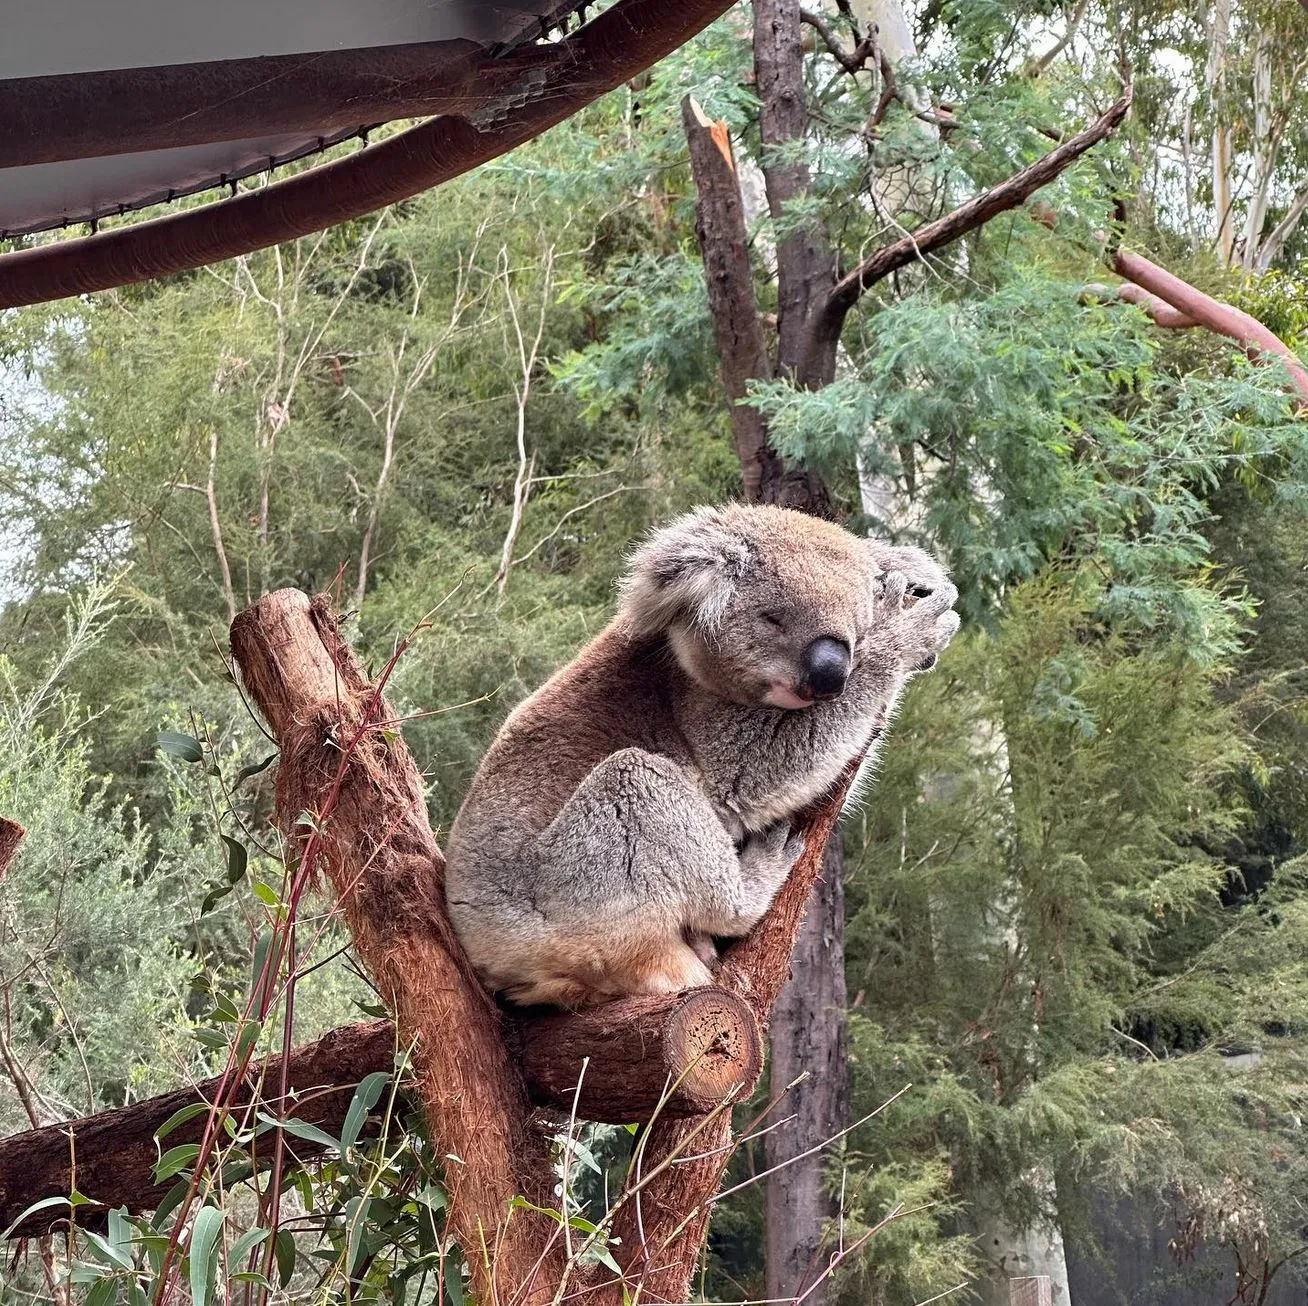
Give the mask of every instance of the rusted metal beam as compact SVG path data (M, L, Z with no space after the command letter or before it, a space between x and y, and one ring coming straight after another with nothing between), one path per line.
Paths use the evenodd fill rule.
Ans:
M55 241L0 256L0 308L57 299L180 272L294 238L360 216L438 185L531 139L627 81L681 45L729 7L731 0L621 0L552 49L557 54L543 67L524 68L515 84L522 102L509 104L499 118L438 117L346 158L225 201L77 239Z

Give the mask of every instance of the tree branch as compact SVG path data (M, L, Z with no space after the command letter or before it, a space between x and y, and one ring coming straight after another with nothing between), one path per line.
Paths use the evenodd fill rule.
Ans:
M1286 369L1301 406L1308 405L1308 369L1291 349L1263 324L1246 312L1217 300L1142 256L1119 249L1112 257L1112 266L1116 272L1190 321L1235 341L1257 363L1277 358ZM1131 299L1132 294L1119 292L1119 297ZM1170 321L1165 325L1178 326L1180 322Z
M1094 282L1084 287L1083 296L1103 301L1118 300L1134 304L1141 308L1158 327L1166 329L1189 329L1200 325L1194 319L1174 308L1170 304L1130 281L1114 286Z
M704 266L705 277L724 387L727 394L733 439L741 463L745 500L757 503L768 464L778 460L769 443L760 410L742 403L751 380L771 379L772 369L763 335L753 281L742 198L726 123L712 123L690 95L682 98L682 121L689 147L692 174L696 190L695 231Z
M852 75L864 69L869 58L876 50L875 35L870 35L861 39L852 51L847 51L834 31L819 13L801 7L800 12L801 22L812 27L818 33L829 52L844 69Z
M214 425L210 430L210 447L207 479L204 493L207 501L211 534L221 572L223 593L230 621L236 617L237 606L229 563L224 544L216 493L216 473L218 449L218 430Z
M710 988L665 997L628 999L578 1013L514 1020L508 1032L519 1052L532 1102L566 1113L575 1105L585 1118L618 1124L649 1119L656 1111L673 1119L709 1111L753 1083L761 1065L761 1040L753 1013L742 999ZM215 1100L220 1080L215 1078L123 1107L43 1128L20 1067L11 1073L34 1129L0 1140L0 1228L7 1228L30 1205L45 1198L68 1196L75 1185L93 1204L78 1208L78 1225L100 1227L108 1210L124 1205L132 1213L153 1209L176 1181L153 1181L160 1149L198 1141L206 1124L203 1115L186 1122L156 1144L156 1132L178 1109ZM392 1070L397 1054L396 1030L389 1020L343 1026L290 1054L285 1098L271 1088L280 1079L280 1057L253 1067L237 1100L238 1110L255 1101L270 1117L294 1118L338 1137L358 1082L371 1073ZM66 1224L69 1208L55 1205L27 1218L12 1236L31 1237ZM291 1162L308 1162L326 1150L296 1137ZM583 1058L588 1062L579 1097L576 1090ZM8 1060L8 1047L0 1035L0 1060Z
M953 211L879 250L838 281L822 308L814 314L807 349L810 358L835 346L846 316L864 292L891 273L914 262L924 261L927 255L951 243L1000 214L1025 202L1031 195L1057 177L1088 150L1111 134L1124 119L1132 103L1129 89L1097 121L1000 184L982 192Z
M1304 213L1308 208L1308 185L1296 194L1285 215L1262 244L1259 250L1256 264L1258 272L1266 272L1282 251L1283 247L1298 225ZM1303 1L1308 6L1308 0Z
M1036 57L1029 63L1024 71L1027 77L1036 77L1043 73L1067 47L1075 37L1087 7L1089 0L1078 0L1069 20L1063 36L1055 41L1053 45L1042 54Z

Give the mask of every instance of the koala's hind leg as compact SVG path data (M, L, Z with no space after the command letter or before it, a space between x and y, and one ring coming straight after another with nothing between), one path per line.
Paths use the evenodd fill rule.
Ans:
M671 760L639 749L625 749L606 758L581 782L536 845L537 908L545 916L546 952L556 962L558 977L573 980L591 992L591 1001L628 993L665 993L709 983L712 977L699 950L687 942L687 932L744 932L715 928L724 917L724 903L741 898L741 860L728 833L698 785Z

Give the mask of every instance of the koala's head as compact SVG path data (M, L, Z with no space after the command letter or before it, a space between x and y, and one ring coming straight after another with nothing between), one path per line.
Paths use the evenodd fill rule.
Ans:
M699 508L653 534L636 553L623 586L622 619L633 638L664 634L683 670L705 689L736 702L796 710L839 697L868 640L878 579L890 568L906 573L909 603L945 583L944 573L928 555L917 549L897 549L854 536L833 523L776 507L733 505L722 508Z

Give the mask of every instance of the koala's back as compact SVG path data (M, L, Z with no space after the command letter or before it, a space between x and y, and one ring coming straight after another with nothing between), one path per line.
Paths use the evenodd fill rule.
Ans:
M447 858L457 874L517 856L553 819L568 798L601 761L624 748L638 748L682 762L690 757L674 718L671 698L677 673L661 637L630 641L615 623L510 714L482 762L449 835Z

